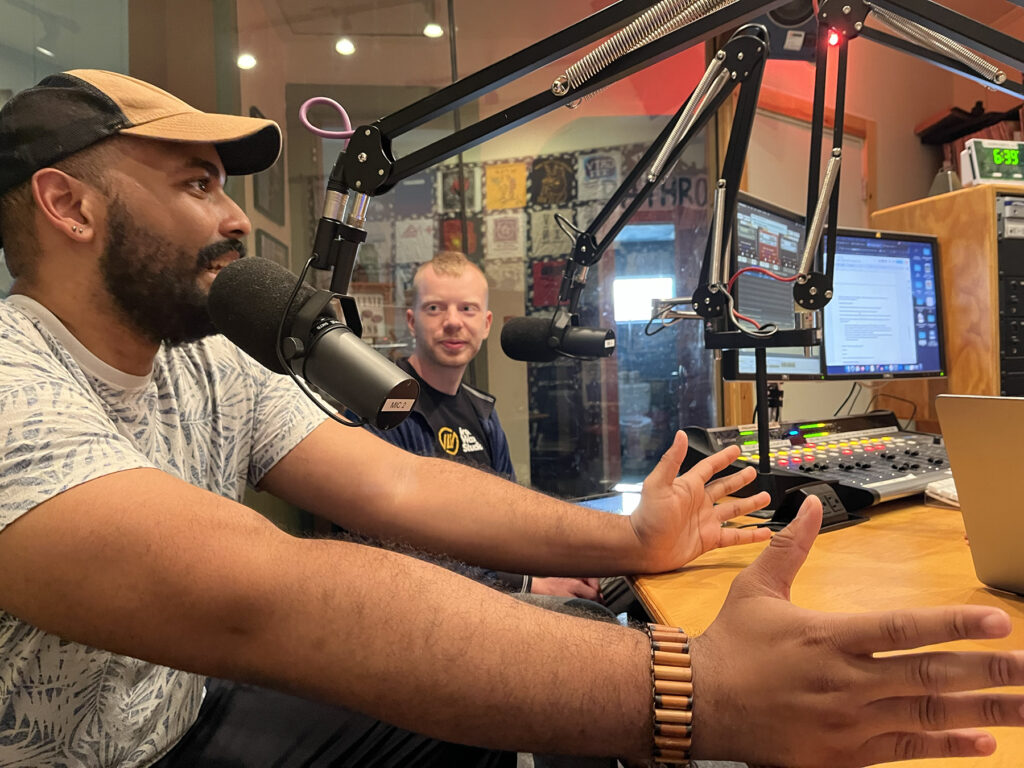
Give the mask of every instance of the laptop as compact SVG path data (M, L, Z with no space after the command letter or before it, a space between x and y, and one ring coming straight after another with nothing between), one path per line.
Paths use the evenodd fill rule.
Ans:
M982 583L994 588L1024 595L1024 539L1021 535L1021 524L1024 520L1024 496L1020 495L1021 447L1024 437L1024 398L959 395L940 395L935 402L955 484L977 577Z

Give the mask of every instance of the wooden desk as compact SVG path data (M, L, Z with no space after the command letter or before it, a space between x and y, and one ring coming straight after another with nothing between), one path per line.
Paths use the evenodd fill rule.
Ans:
M820 535L792 588L792 601L806 608L837 612L857 612L943 605L970 604L997 606L1009 613L1014 627L1011 637L1000 641L974 641L949 644L950 649L1024 649L1024 598L983 587L975 575L959 511L926 506L918 502L893 502L867 512L870 519L865 523ZM709 552L679 572L635 579L635 591L657 621L682 627L691 633L701 632L713 621L737 572L755 558L766 544L761 543ZM995 755L986 759L926 760L908 763L916 768L1020 768L1024 763L1024 729L991 729L999 744Z

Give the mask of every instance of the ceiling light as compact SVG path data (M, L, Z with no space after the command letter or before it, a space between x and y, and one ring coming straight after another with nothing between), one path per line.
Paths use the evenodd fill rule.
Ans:
M429 38L437 38L443 36L444 32L443 28L438 24L434 22L430 22L423 28L423 34Z
M35 50L41 54L51 58L55 58L55 54L51 51L41 46L35 46Z
M348 37L343 37L338 40L335 45L335 49L340 55L347 56L354 54L356 49L354 44Z
M237 65L240 69L247 70L254 68L256 66L257 62L256 58L251 54L247 53L242 53L237 60Z

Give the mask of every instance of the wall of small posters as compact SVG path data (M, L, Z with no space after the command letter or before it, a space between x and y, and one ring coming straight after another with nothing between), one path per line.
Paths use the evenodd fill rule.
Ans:
M482 163L449 163L401 181L391 193L374 200L373 217L366 225L370 235L359 256L367 279L392 282L396 302L400 303L410 287L414 268L430 259L437 250L458 250L480 263L494 285L507 289L529 289L540 274L547 275L548 267L538 272L537 259L553 265L570 253L574 242L555 222L557 213L580 229L586 229L647 148L638 144L532 157L514 158ZM677 221L689 215L698 226L705 216L709 188L702 169L690 168L675 173L651 193L633 217L633 221ZM537 308L536 297L526 296L524 309ZM538 293L547 302L547 284Z
M389 334L384 343L408 339L399 314L411 299L412 279L417 268L440 250L460 250L481 266L495 290L522 292L524 315L546 315L556 307L563 269L575 243L555 216L580 230L588 229L648 148L644 143L482 162L450 162L408 178L370 206L369 237L360 254L359 280L385 284L392 289L393 316L373 325L380 295L361 297L375 334ZM703 375L703 350L693 328L662 334L655 340L642 338L642 327L619 327L621 343L615 358L591 363L561 359L549 364L527 365L531 484L550 492L574 496L595 491L594 479L624 477L636 467L649 466L670 439L683 411L699 420L711 407L710 384L694 384ZM676 296L687 295L695 283L706 236L708 185L702 144L691 147L668 177L647 195L631 217L630 224L667 226L675 233L663 242L616 245L590 273L581 323L616 328L611 296L614 279L667 273L676 276ZM642 393L630 403L650 416L619 418L620 379L625 391ZM617 211L597 234L600 242L618 215ZM630 204L642 180L621 204ZM593 424L605 425L596 437ZM622 439L622 459L615 446Z

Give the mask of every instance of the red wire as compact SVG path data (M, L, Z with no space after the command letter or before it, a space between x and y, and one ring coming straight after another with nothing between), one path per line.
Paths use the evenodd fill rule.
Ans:
M738 312L734 311L734 316L739 319L747 322L754 326L757 330L761 330L764 326L759 325L756 321Z
M727 289L730 293L737 278L742 274L746 272L756 272L767 276L779 281L788 282L795 281L799 276L798 274L788 277L782 277L766 269L759 267L747 267L737 271L730 279Z
M796 280L800 276L798 274L788 277L782 277L764 268L751 266L739 270L731 277L727 286L727 290L730 295L735 282L740 275L746 272L756 272L767 276L773 279L784 282L791 282ZM760 331L763 327L754 320L733 310L735 317L740 319L749 323Z

